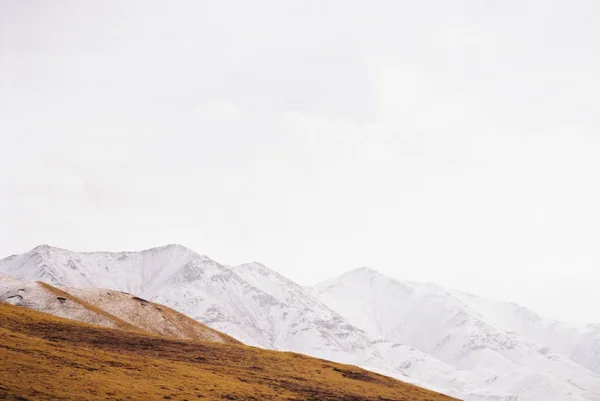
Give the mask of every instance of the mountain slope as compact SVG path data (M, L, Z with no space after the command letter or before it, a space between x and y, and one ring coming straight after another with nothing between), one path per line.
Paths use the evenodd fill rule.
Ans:
M191 262L166 281L156 295L148 294L155 301L166 304L218 330L231 334L245 343L271 349L292 351L349 364L365 366L388 375L420 383L418 378L409 377L395 365L389 363L372 344L373 340L361 330L349 324L337 314L308 295L304 289L262 266L261 272L248 270L249 266L231 268L203 258ZM424 359L428 359L427 355L419 355Z
M21 306L58 316L106 327L160 335L180 339L208 341L226 343L238 343L238 341L165 306L152 303L126 293L110 290L93 288L79 289L64 287L58 288L42 282L23 282L0 274L0 300L14 305Z
M469 382L469 375L422 352L399 342L387 341L378 336L372 336L350 324L336 312L329 308L312 296L311 292L259 263L255 262L234 267L235 273L262 290L304 312L300 316L310 322L316 333L310 332L305 336L295 340L295 344L286 343L284 339L277 344L278 349L289 349L334 360L357 364L363 367L457 396L472 394L485 397L485 391ZM314 341L315 336L328 337L335 341L335 347L328 349L312 349L306 345ZM352 355L354 360L343 355L344 350Z
M218 400L321 400L357 401L362 400L435 401L452 400L445 396L351 366L337 364L296 354L263 350L246 346L176 340L129 331L113 330L64 319L0 302L0 369L2 376L0 387L0 398L11 400L116 400L120 399L141 400L188 400L195 399Z
M143 332L143 330L116 317L82 300L43 282L23 282L4 275L0 275L0 300L13 305L26 307L32 309L48 313L59 317L63 317L109 328Z
M0 271L24 279L44 280L58 286L82 288L92 286L122 291L169 306L215 329L226 333L247 344L273 349L293 351L363 367L472 401L513 401L517 399L560 401L600 400L600 377L591 370L598 360L593 352L600 330L592 326L582 335L573 335L568 350L555 348L535 337L510 328L499 313L489 311L490 307L449 290L430 284L398 282L368 269L360 269L313 288L304 288L256 262L230 268L180 246L173 245L139 252L100 253L78 253L42 245L25 254L10 257L0 261ZM577 355L586 356L580 364Z
M577 363L595 372L600 374L600 331L598 325L589 325L582 327L575 326L558 321L541 317L534 312L516 303L507 303L486 299L457 291L452 291L452 295L459 299L472 309L485 316L496 325L517 333L522 336L561 353Z
M369 269L360 269L316 286L313 294L352 324L364 330L371 335L410 345L459 369L471 371L470 379L474 384L482 386L495 393L504 392L535 400L600 400L600 376L548 347L499 326L494 321L470 306L452 292L441 287L430 284L399 282Z

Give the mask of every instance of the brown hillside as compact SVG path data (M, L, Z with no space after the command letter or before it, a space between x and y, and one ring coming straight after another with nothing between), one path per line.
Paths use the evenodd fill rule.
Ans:
M0 303L0 400L206 400L335 400L358 401L367 400L448 401L452 398L354 367L330 362L296 354L270 351L239 345L176 340L140 333L103 328L60 318L20 307Z
M55 295L57 300L61 297L66 301L70 301L83 307L91 313L98 315L115 325L115 327L124 330L137 331L141 331L141 329L112 315L109 313L88 303L81 299L63 291L46 283L40 282L36 282L37 285Z
M124 292L94 288L77 289L73 288L60 288L76 298L94 306L131 325L148 333L184 340L208 341L240 344L240 342L225 334L211 328L189 317L166 306L148 301Z
M164 336L176 339L240 344L240 342L225 334L219 332L172 309L162 305L156 304L123 292L96 288L77 289L64 287L58 288L42 282L23 282L0 274L0 300L13 304L53 315L99 326Z

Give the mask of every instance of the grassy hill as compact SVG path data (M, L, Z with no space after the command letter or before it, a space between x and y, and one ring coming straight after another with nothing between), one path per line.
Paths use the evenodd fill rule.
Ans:
M275 400L369 400L444 401L452 398L351 366L343 365L298 354L270 351L241 345L179 340L144 333L111 329L59 318L43 313L7 304L0 303L0 399L11 400Z
M53 315L104 327L157 335L178 339L240 344L240 342L166 306L153 303L124 292L95 288L78 289L64 287L58 288L42 282L23 282L5 275L0 274L0 302L2 301Z

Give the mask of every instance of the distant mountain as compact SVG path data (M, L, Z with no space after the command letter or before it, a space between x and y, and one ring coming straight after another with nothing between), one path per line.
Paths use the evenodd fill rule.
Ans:
M555 320L543 318L532 311L518 304L502 302L486 299L470 294L453 291L452 294L474 310L483 315L492 323L507 330L514 332L528 339L541 344L566 356L573 361L595 372L600 374L600 325L591 324L579 327Z
M138 252L98 253L78 253L42 245L27 253L0 260L0 272L25 280L40 280L54 285L79 288L94 287L122 291L169 306L215 329L228 334L247 344L279 350L288 350L363 367L472 401L560 400L567 401L600 400L600 385L598 347L600 337L598 328L579 328L560 323L552 324L513 304L497 303L430 284L399 282L369 269L356 270L312 288L304 288L257 262L234 267L224 266L177 244Z
M563 343L561 349L550 347L549 342L557 343L555 327L525 308L499 302L490 301L471 295L429 284L397 281L370 269L362 268L316 286L313 290L314 296L339 313L350 323L366 331L369 335L400 342L413 347L452 366L479 375L471 382L495 394L504 393L517 395L528 400L600 400L600 376L590 369L596 363L588 353L589 364L585 366L577 363L575 349L588 351L595 347L594 341L585 341L585 332L561 323L562 330L579 334L577 345ZM548 337L542 338L541 332L545 329ZM561 353L571 347L568 353Z

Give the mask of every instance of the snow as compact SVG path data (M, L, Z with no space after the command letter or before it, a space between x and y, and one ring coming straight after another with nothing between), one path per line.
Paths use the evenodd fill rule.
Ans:
M565 332L577 332L576 328L567 328L566 324L548 325L545 321L523 307L486 300L431 284L400 282L368 269L359 269L323 283L313 288L313 295L343 316L347 321L375 336L409 345L454 367L470 373L468 377L472 384L497 394L502 393L517 395L526 400L600 400L600 376L587 367L577 363L572 353L563 354L548 343L542 342L543 337L541 333L549 327L562 327ZM579 342L578 346L588 354L593 344Z
M543 318L518 305L493 301L430 284L397 281L368 268L355 270L311 288L305 288L256 262L233 267L224 265L176 244L137 252L120 252L78 253L42 245L25 254L0 260L0 272L28 281L39 280L55 285L82 288L93 287L124 291L168 306L250 345L279 350L293 351L340 362L353 364L471 401L600 401L600 326L577 327Z

